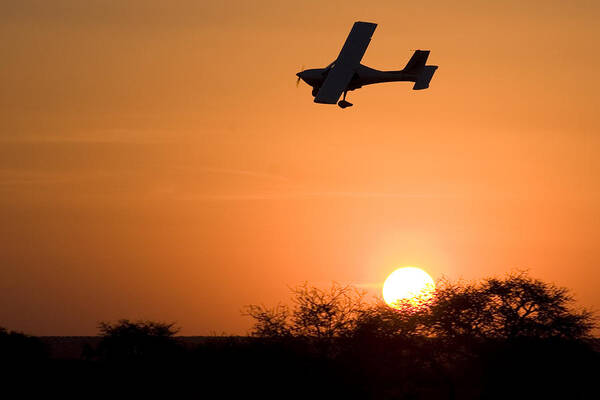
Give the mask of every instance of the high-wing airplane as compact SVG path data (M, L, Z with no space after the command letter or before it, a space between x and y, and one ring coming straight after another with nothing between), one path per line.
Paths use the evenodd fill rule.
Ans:
M380 71L361 64L362 58L369 44L377 24L365 22L355 22L336 60L324 68L304 70L296 74L298 77L297 84L302 80L312 87L312 94L316 103L337 104L342 108L353 106L346 99L347 92L354 90L366 85L385 82L404 81L414 82L413 90L427 89L438 66L425 65L430 52L429 50L416 50L408 62L404 69L396 71ZM343 93L343 100L338 101Z

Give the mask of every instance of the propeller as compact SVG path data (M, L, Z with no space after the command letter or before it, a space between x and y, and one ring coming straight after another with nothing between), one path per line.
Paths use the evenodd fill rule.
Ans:
M296 81L296 87L298 87L301 79L299 75ZM302 65L300 73L304 72L305 67L306 66Z

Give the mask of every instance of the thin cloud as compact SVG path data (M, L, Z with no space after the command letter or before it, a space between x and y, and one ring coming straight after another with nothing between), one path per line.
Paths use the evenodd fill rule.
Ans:
M223 168L207 167L200 167L199 170L203 172L228 175L247 176L257 178L262 178L272 180L276 180L280 181L289 182L290 180L283 176L256 171L250 170L227 169Z
M398 193L376 192L357 192L335 191L298 191L300 192L277 193L249 194L207 194L185 195L181 197L187 200L210 201L242 201L265 200L281 200L331 198L401 198L445 198L456 197L451 195L431 194L416 194Z
M110 129L108 130L101 130L76 134L64 135L29 135L25 137L0 137L0 142L7 143L102 143L160 143L169 142L172 137L172 132L165 130L141 130L118 129Z
M0 170L0 186L41 185L66 183L73 181L73 177L67 175L47 172L18 171L12 170Z

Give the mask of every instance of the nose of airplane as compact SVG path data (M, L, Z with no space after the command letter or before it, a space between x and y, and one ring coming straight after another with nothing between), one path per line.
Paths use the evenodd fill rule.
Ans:
M301 79L302 79L302 73L303 71L299 72L295 75L298 77L296 81L296 86L297 88L299 84Z

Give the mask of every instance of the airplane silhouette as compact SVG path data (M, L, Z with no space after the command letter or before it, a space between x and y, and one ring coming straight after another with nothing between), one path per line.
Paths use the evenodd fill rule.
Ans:
M438 66L425 65L430 52L429 50L416 50L408 62L404 69L396 71L380 71L366 66L360 63L378 24L359 21L355 22L336 60L324 68L308 69L297 73L297 86L301 80L313 87L312 94L316 103L329 104L338 104L342 109L354 105L346 100L347 92L360 88L366 85L385 82L405 81L414 82L413 90L427 89L431 80ZM343 92L343 100L338 101Z

